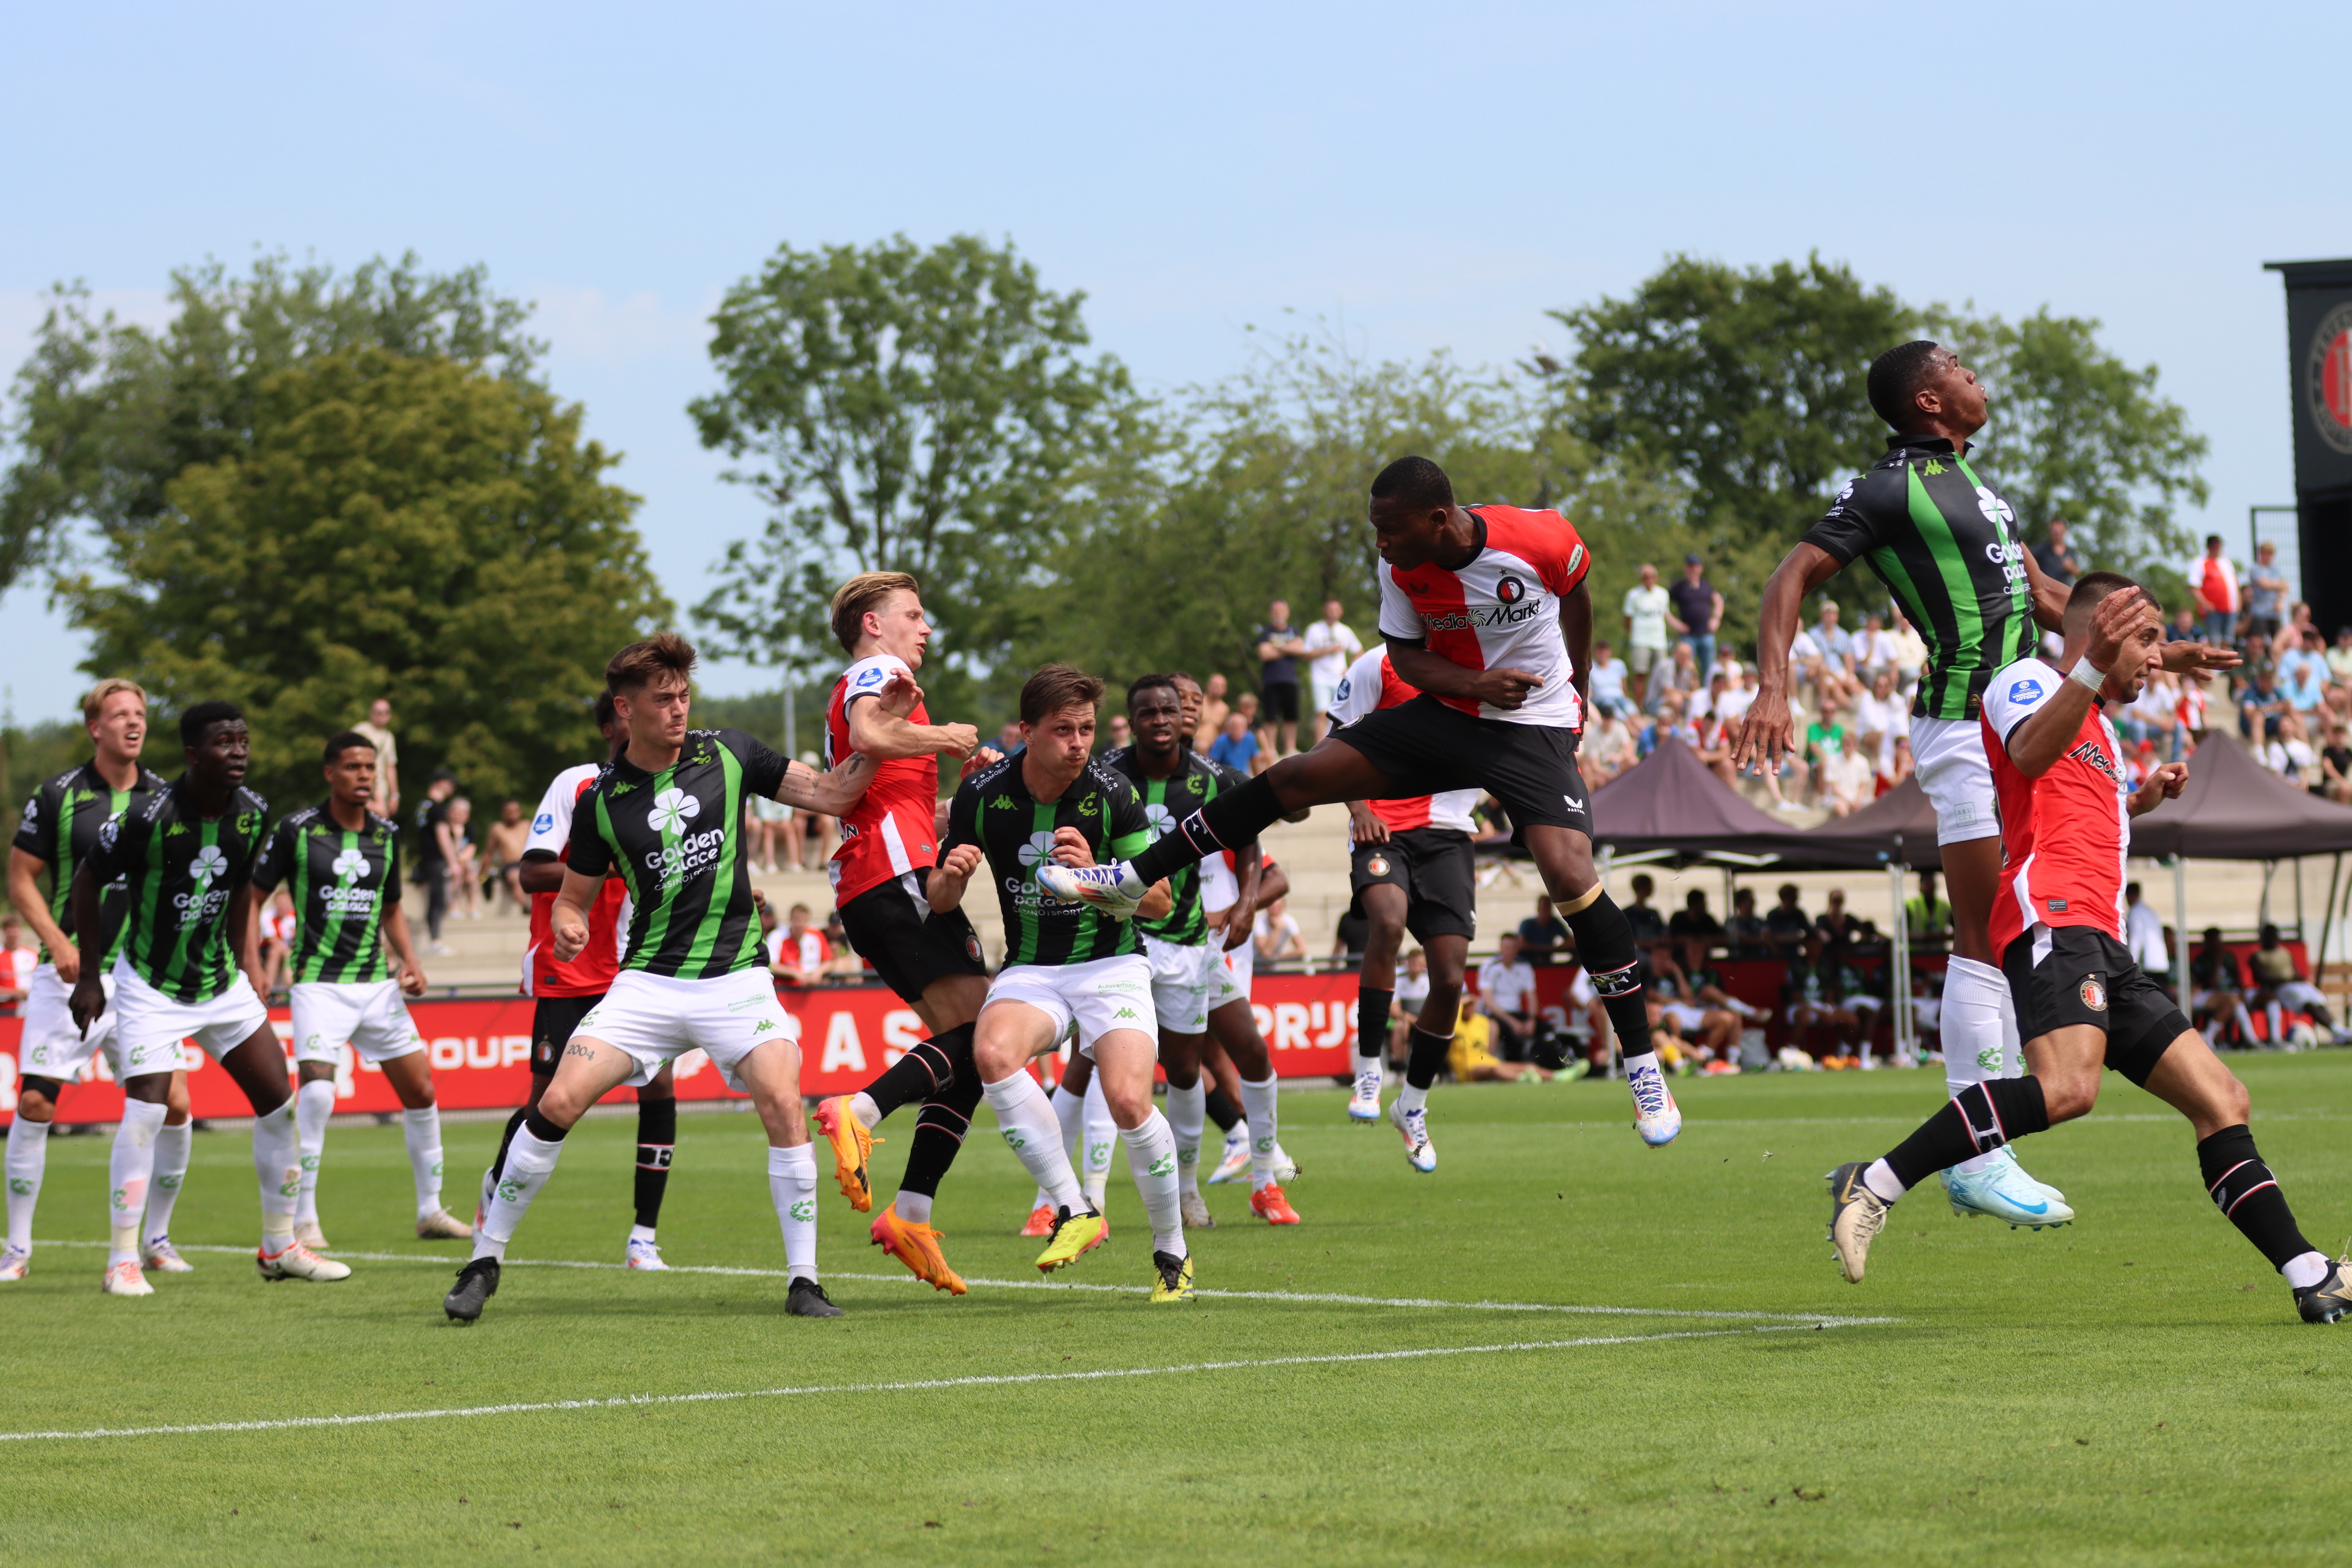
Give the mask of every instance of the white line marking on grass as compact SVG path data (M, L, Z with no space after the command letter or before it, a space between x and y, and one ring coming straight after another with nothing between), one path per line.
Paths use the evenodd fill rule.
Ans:
M1200 1289L1194 1294L1202 1298L1378 1307L1682 1319L1741 1322L1769 1321L1798 1325L1861 1326L1896 1323L1900 1319L1760 1310L1706 1310L1383 1297L1343 1293ZM1137 1294L1148 1289L1147 1284L1118 1285L1044 1279L1000 1279L973 1276L966 1283L988 1288L1069 1292ZM789 1270L741 1267L671 1265L667 1273L789 1279ZM337 1250L326 1255L336 1259L446 1266L453 1259L443 1256ZM621 1271L625 1264L590 1260L509 1258L506 1268L544 1268ZM912 1275L826 1271L824 1278L858 1281L920 1285ZM180 1251L251 1256L251 1248L191 1244ZM46 1242L43 1246L100 1247L110 1243L78 1240Z
M290 1430L557 1411L595 1410L850 1394L863 1394L1135 1378L1300 1366L1332 1365L1629 1344L1826 1329L1833 1323L1822 1321L1728 1329L1675 1331L1637 1335L1589 1336L1573 1339L1223 1361L1087 1371L997 1374L839 1385L802 1385L745 1391L722 1391L511 1403L478 1406L118 1428L0 1433L0 1442L87 1439ZM1845 1320L1849 1324L1898 1320Z

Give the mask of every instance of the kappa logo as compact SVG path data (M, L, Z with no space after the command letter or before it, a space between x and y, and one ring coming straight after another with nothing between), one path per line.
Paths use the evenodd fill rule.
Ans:
M684 826L699 816L700 804L698 798L677 787L672 787L659 792L655 797L648 819L649 825L656 831L666 834L682 831Z
M355 848L346 847L332 861L330 869L339 879L347 884L364 875L368 868L366 858Z
M753 1032L757 1035L772 1031L775 1026L773 1020L763 1016L756 1022Z
M202 888L207 888L215 879L225 874L228 864L226 857L217 846L207 845L203 847L190 863L188 872L189 878Z
M1930 457L1926 463L1923 469L1924 476L1932 477L1942 475L1948 471L1938 458Z
M1122 1005L1113 1015L1114 1021L1124 1020L1139 1022L1139 1016L1132 1007Z
M2095 974L2084 978L2078 985L2078 995L2084 1005L2090 1010L2103 1012L2107 1009L2106 991L2101 977Z

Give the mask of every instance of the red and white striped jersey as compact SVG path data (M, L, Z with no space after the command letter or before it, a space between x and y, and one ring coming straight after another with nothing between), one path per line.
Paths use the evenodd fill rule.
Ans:
M1381 562L1376 569L1381 597L1380 629L1384 637L1420 640L1432 651L1469 670L1514 668L1543 678L1521 708L1508 710L1455 696L1438 699L1459 711L1508 722L1570 729L1581 728L1583 709L1571 679L1575 672L1561 634L1559 601L1580 584L1589 569L1591 554L1570 521L1554 511L1486 505L1468 509L1484 531L1483 549L1457 572L1429 564L1401 572Z
M555 892L534 893L531 897L528 939L523 968L523 994L537 997L594 996L609 990L619 970L629 921L625 881L616 874L605 879L589 913L589 942L571 963L558 963L551 955L551 912ZM549 785L535 815L523 853L549 853L566 862L576 803L596 782L603 770L597 764L582 764L562 771Z
M937 863L935 816L938 795L937 758L928 755L879 762L871 785L841 821L841 842L828 868L837 906L878 885ZM847 724L847 707L856 700L878 696L894 674L912 671L896 655L873 654L852 664L840 678L829 700L824 759L828 771L853 754ZM908 717L918 726L929 722L925 708L919 702Z
M1997 794L2003 847L2001 890L1991 910L1989 931L1996 956L2034 925L2091 927L2122 942L2132 794L2117 735L2100 704L2094 703L2065 753L2039 779L2025 776L2010 759L2007 738L2061 689L2066 677L2041 658L2027 658L2005 667L1992 679L1983 696L1980 724Z
M1398 706L1421 695L1419 690L1397 676L1384 647L1376 647L1359 657L1348 668L1337 689L1329 712L1335 726L1354 722L1379 710ZM1434 795L1368 802L1369 809L1393 833L1424 827L1475 832L1474 812L1480 791L1473 788Z

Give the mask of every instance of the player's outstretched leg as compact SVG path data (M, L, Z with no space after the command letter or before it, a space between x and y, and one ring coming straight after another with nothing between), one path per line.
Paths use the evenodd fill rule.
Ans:
M963 1281L948 1265L939 1243L943 1234L930 1224L932 1206L939 1184L960 1150L982 1093L976 1069L967 1067L942 1093L925 1101L919 1114L906 1170L898 1194L870 1228L871 1239L937 1289L959 1296L967 1292Z
M638 1090L638 1120L635 1171L633 1225L626 1242L625 1262L632 1270L662 1271L668 1268L660 1256L656 1228L674 1159L677 1110L670 1066L666 1065L654 1079Z
M323 1154L323 1146L335 1100L333 1068L323 1063L307 1061L299 1064L295 1111L300 1175L295 1210L295 1237L301 1245L317 1252L329 1249L319 1221L315 1196Z
M184 1184L192 1152L193 1126L184 1071L175 1072L167 1096L165 1122L153 1138L153 1162L142 1229L141 1263L144 1273L193 1273L194 1266L182 1258L171 1242L169 1232L173 1212Z
M1949 959L1940 1026L1948 1091L1956 1097L1976 1083L2021 1078L2025 1068L2010 989L1999 969L1956 953ZM1986 1153L1974 1155L1941 1173L1952 1211L1962 1217L1986 1216L2032 1228L2070 1223L2075 1215L2060 1193L2032 1177L2018 1163L2014 1150L2006 1145Z

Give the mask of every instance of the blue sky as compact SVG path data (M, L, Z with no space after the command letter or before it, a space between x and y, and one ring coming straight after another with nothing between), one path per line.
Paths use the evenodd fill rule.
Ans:
M240 267L257 247L348 264L412 247L436 268L484 261L499 289L534 300L556 389L587 405L591 433L618 449L663 583L681 605L701 596L709 563L761 516L695 441L683 405L709 384L702 321L722 290L776 247L971 232L1015 240L1057 289L1084 289L1095 339L1156 390L1220 376L1244 358L1243 329L1294 310L1340 317L1374 354L1504 361L1559 334L1544 310L1626 289L1675 250L1749 265L1817 250L1913 299L2098 316L2118 352L2162 365L2164 387L2212 440L2210 526L2242 535L2248 504L2292 500L2283 294L2263 260L2352 254L2334 47L2342 16L2316 7L1979 5L1926 16L1879 6L1192 5L1179 15L1111 7L478 5L320 9L13 6L0 67L0 127L14 153L0 248L0 361L20 361L46 285L78 277L131 318L155 320L169 269L212 254ZM0 599L0 675L20 720L64 714L81 682L77 641L34 587ZM716 690L752 690L762 675L740 665L709 671Z

